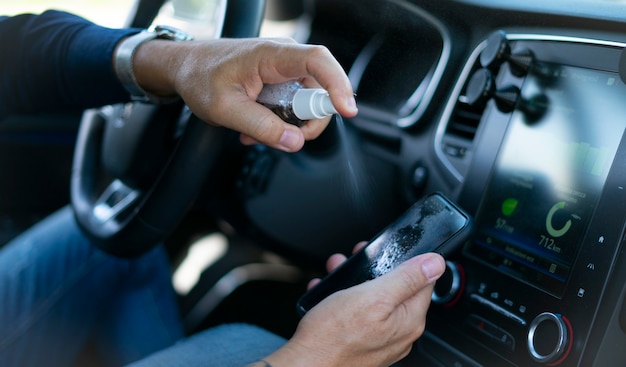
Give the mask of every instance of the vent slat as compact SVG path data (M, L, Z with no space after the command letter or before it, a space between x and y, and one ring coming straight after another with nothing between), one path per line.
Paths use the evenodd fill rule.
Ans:
M477 111L473 107L463 103L457 103L456 107L446 129L446 133L467 140L473 140L476 134L481 117L482 111Z

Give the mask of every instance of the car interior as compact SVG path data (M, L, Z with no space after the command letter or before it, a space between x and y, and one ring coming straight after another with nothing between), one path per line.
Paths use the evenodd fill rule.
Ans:
M228 322L248 322L289 338L301 317L296 306L310 279L326 275L325 260L333 253L350 254L355 243L372 238L418 200L437 192L471 215L474 233L455 251L446 255L447 272L436 283L424 334L398 366L416 367L467 366L622 366L626 364L626 255L622 249L626 219L626 2L618 0L436 0L326 0L208 1L211 15L202 19L179 17L174 26L208 30L206 37L292 37L299 42L326 45L345 69L356 92L359 114L351 119L334 116L327 130L297 153L284 153L261 145L241 146L236 133L209 126L192 115L182 102L160 106L137 102L68 113L11 116L0 123L0 196L0 240L3 244L54 210L70 203L84 229L99 239L101 248L118 256L135 256L162 241L168 250L187 334ZM127 25L142 27L167 20L173 1L135 0Z

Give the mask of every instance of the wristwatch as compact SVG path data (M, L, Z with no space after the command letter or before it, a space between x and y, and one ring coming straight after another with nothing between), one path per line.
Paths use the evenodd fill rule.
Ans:
M161 97L148 93L139 86L136 80L133 70L133 59L136 49L144 42L155 39L160 39L176 41L183 41L192 40L193 36L173 27L161 25L152 26L148 29L124 39L118 46L115 55L115 71L119 79L125 88L130 94L133 101L148 102L161 104L174 102L180 98L177 96Z

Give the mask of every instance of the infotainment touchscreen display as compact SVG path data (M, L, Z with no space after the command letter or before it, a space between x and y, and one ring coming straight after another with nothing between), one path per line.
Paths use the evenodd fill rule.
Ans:
M469 255L501 271L558 297L562 296L578 251L601 193L626 125L626 87L615 73L565 66L552 65L543 69L542 74L530 74L523 83L520 103L513 114L476 218L476 238L467 249Z

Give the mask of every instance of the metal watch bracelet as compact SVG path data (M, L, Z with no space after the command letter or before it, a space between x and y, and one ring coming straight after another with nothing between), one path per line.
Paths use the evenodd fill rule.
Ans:
M155 26L131 36L121 41L117 48L115 55L115 71L119 80L125 88L130 94L132 101L149 102L157 104L164 104L173 102L178 100L179 96L171 96L163 97L154 95L147 92L138 85L133 69L133 61L136 50L143 43L155 39L160 39L178 41L191 40L193 37L175 28L166 26Z

